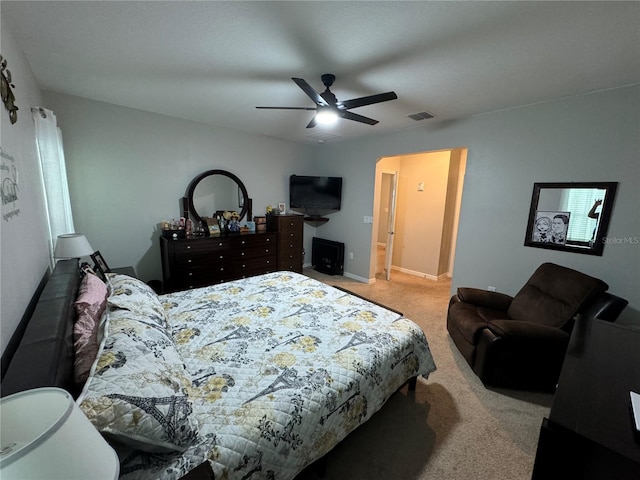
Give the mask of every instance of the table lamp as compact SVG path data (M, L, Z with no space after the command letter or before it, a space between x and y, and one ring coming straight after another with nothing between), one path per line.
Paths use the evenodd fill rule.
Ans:
M16 393L3 398L0 402L0 438L1 442L0 457L0 479L5 480L45 479L84 480L117 480L119 473L119 461L115 452L82 412L68 392L59 388L45 387Z
M91 255L94 251L90 245L85 235L81 233L73 233L69 234L58 235L54 253L54 258L59 259L79 258Z

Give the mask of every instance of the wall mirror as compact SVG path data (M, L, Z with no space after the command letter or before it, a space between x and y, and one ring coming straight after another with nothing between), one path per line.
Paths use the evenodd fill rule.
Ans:
M574 183L535 183L534 185L524 245L528 246L601 256L606 242L606 236L618 182L576 182Z
M200 222L206 217L212 217L216 212L229 211L234 211L238 212L241 220L247 215L250 203L246 188L242 181L236 175L224 170L209 170L195 177L188 186L186 194L189 204L189 210L195 221Z

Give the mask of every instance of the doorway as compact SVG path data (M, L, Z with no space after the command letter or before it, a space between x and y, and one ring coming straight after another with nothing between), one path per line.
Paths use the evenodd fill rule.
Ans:
M374 198L370 278L390 280L395 270L425 278L436 280L445 276L451 276L453 271L458 223L467 154L467 148L416 153L380 158L376 165Z

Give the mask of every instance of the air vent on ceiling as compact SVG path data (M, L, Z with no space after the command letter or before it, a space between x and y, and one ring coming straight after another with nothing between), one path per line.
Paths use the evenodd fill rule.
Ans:
M416 121L419 121L427 119L434 118L434 115L431 114L425 111L426 112L421 112L414 114L408 115L408 117Z
M320 133L316 133L309 135L306 137L318 143L323 143L334 140L336 140L342 138L338 135L327 133L322 133L318 132Z

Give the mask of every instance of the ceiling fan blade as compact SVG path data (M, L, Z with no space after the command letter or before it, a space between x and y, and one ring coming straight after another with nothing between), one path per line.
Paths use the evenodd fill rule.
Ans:
M359 107L387 101L393 100L398 98L395 92L391 91L392 92L388 92L369 96L353 99L340 102L341 106L347 109Z
M314 107L271 107L257 106L254 108L259 109L271 109L292 110L311 110L315 111L317 109Z
M347 111L345 111L340 113L341 117L345 119L356 121L361 123L365 123L371 125L375 125L380 122L379 121L360 115Z
M316 126L316 119L315 114L314 116L311 120L307 125L306 128L312 128Z
M321 95L312 88L304 79L292 77L292 80L304 91L306 95L314 101L317 105L322 106L327 106L328 104Z

